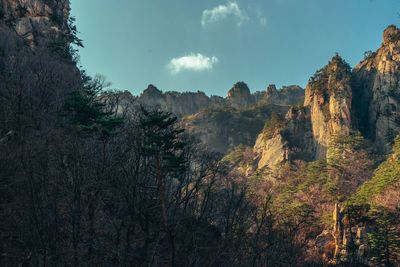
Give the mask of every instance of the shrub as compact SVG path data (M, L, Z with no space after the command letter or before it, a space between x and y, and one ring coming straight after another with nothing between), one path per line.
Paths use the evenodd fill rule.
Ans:
M365 51L363 54L364 56L364 60L371 57L375 55L376 53L370 50L367 50L369 51Z
M271 118L265 123L263 131L264 137L265 138L267 139L272 137L275 133L275 132L284 130L286 127L286 122L283 116L277 113L273 112L271 115Z
M309 81L311 84L313 90L316 91L328 90L332 91L335 88L329 88L328 85L329 78L332 77L334 80L339 81L344 80L349 78L349 74L351 73L351 69L350 65L337 54L336 54L327 65L319 70L311 77ZM336 65L336 68L332 68L331 65Z
M396 34L390 35L390 42L393 43L394 43L400 40L400 33L398 33Z

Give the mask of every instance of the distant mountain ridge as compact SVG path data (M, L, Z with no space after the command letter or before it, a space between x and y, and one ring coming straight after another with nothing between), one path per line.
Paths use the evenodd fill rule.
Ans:
M246 108L258 104L269 103L279 105L294 105L304 100L304 89L295 85L282 87L282 89L277 90L274 84L267 87L274 90L258 91L252 94L246 83L242 82L238 82L229 90L226 98L219 96L213 95L209 97L203 92L199 91L195 92L183 92L181 93L174 91L163 92L153 85L151 84L135 99L141 104L149 106L158 106L163 110L171 112L178 117L182 117L194 114L203 108L212 107L230 106L238 108Z
M199 91L195 92L183 92L181 93L173 91L163 92L154 86L150 84L139 96L135 97L126 92L120 101L121 105L142 105L151 109L156 108L172 113L176 116L181 119L181 125L192 135L198 137L208 149L225 154L229 153L237 146L241 144L246 145L252 145L255 141L258 134L262 129L265 122L273 112L284 114L289 110L290 106L304 101L304 89L296 85L288 86L283 86L280 90L276 89L275 85L269 85L266 91L258 91L252 94L246 83L242 82L237 82L228 92L226 98L213 95L209 97L203 92Z

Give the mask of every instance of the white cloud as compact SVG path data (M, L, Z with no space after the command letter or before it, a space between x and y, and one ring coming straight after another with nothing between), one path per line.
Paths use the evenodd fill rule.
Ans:
M230 2L225 5L220 5L212 9L208 10L207 9L203 11L202 16L201 23L204 28L207 24L218 22L226 18L230 15L236 17L237 21L237 25L239 26L246 20L248 20L248 17L245 11L241 10L236 2Z
M197 55L193 54L177 58L173 58L167 66L170 70L172 74L176 74L184 70L201 71L206 70L210 70L212 69L214 64L218 63L218 58L214 56L212 57L208 57L201 55L203 54L198 53Z

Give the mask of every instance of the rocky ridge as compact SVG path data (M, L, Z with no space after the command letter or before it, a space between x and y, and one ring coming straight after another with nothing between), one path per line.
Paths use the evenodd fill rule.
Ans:
M136 98L138 103L148 106L157 106L163 110L170 112L181 118L188 115L192 115L198 112L203 108L208 108L228 106L238 108L247 108L253 105L262 104L267 104L284 105L288 106L296 104L304 99L304 90L298 86L285 86L278 90L276 89L275 85L271 85L267 88L273 87L275 88L274 93L269 95L267 91L258 91L252 94L246 83L242 82L237 82L228 92L227 98L213 95L209 97L202 91L192 92L182 92L182 93L171 91L163 92L153 85L151 84Z
M365 59L351 71L349 66L338 54L323 68L317 71L306 86L304 104L290 109L285 118L285 127L276 129L269 137L265 139L265 130L260 134L253 149L256 153L259 167L267 166L272 169L278 164L298 159L309 161L326 158L327 150L331 138L338 132L344 132L348 133L352 130L360 131L364 136L372 141L376 150L382 153L388 153L393 139L400 129L400 74L399 70L400 62L400 34L399 29L392 25L385 30L383 36L383 42L380 48ZM267 91L269 95L274 94L274 87L269 87Z
M372 53L353 69L352 78L352 87L354 96L353 101L353 117L357 118L356 127L366 136L375 142L377 147L381 148L381 152L388 153L390 146L390 142L400 129L400 30L395 26L391 24L383 33L383 42L380 47L376 52Z

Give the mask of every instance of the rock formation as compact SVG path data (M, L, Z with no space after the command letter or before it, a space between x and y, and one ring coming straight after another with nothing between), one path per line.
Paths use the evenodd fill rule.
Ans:
M276 90L273 96L268 96L268 93L259 91L251 94L247 85L243 82L237 82L228 92L227 98L213 95L209 97L203 92L199 91L195 92L181 92L169 91L164 93L153 85L150 84L137 99L138 103L148 106L154 107L157 106L161 109L172 113L180 118L188 115L192 115L198 112L203 108L221 107L226 106L238 108L247 108L259 104L270 104L287 106L294 105L304 100L304 90L298 86L283 86L282 89Z
M353 91L354 97L353 101L354 111L354 115L357 119L356 124L363 134L375 142L377 148L381 148L383 153L387 153L390 147L389 143L394 136L400 129L400 74L399 70L400 66L400 30L392 24L383 32L383 42L379 49L367 57L358 65L353 69Z
M325 157L329 141L335 133L343 130L348 132L351 126L351 121L350 112L351 108L352 92L350 84L351 74L351 68L337 54L327 65L316 73L311 79L305 90L305 99L304 106L310 109L313 134L317 149L316 152L316 157L321 158Z
M369 260L368 254L371 250L368 239L367 233L372 231L369 226L364 223L362 223L355 225L350 225L348 220L346 218L344 208L336 202L332 216L333 221L332 228L324 230L315 240L316 247L326 262L332 264L336 264L342 262L349 262L349 257L353 257L359 262L371 266L372 264ZM355 251L348 251L352 249Z
M31 47L48 45L49 42L59 43L60 42L69 42L70 36L71 38L68 24L69 10L69 0L47 0L2 0L0 3L0 19L14 30L17 34L25 39Z
M230 101L231 105L237 107L244 108L249 106L255 103L254 99L253 98L247 85L243 82L238 82L228 91L228 95L227 100Z
M372 141L376 149L382 153L389 152L391 141L400 130L400 30L392 25L384 31L382 45L378 50L370 55L351 71L349 66L338 54L324 67L316 72L306 87L304 105L291 108L286 116L285 127L276 131L266 139L264 131L258 137L254 148L259 160L259 167L267 166L271 168L277 164L297 159L309 161L326 158L327 149L331 138L338 132L348 132L352 130L359 130L364 136ZM267 88L266 99L277 99L278 91L275 86L271 85ZM286 90L281 89L280 94Z

